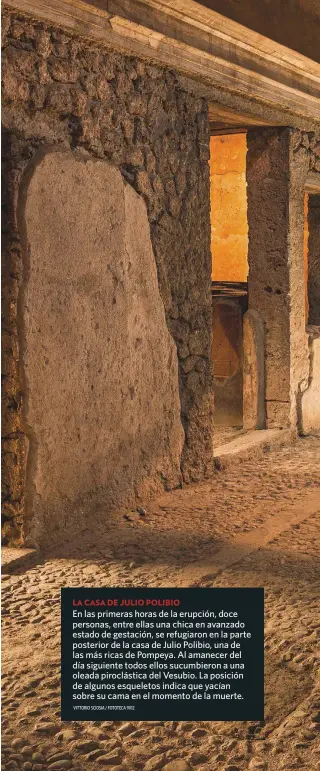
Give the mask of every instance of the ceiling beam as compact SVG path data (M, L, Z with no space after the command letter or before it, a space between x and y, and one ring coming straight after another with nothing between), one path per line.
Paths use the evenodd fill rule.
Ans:
M320 122L320 65L315 62L260 35L190 0L92 0L85 2L78 0L5 0L6 5L47 21L108 46L149 59L173 68L178 72L206 85L230 92L280 111L287 111L304 119L307 125L310 120Z

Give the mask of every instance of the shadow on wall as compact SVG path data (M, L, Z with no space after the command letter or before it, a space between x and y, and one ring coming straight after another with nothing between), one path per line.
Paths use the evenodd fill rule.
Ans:
M28 258L20 300L23 334L23 362L26 395L25 418L30 443L27 476L27 507L29 515L29 542L49 542L65 527L64 518L70 518L74 528L98 514L105 516L108 507L118 506L140 494L144 496L180 484L180 465L184 436L181 424L176 348L167 327L163 304L159 293L156 266L151 244L146 208L142 199L123 179L119 171L104 161L92 160L88 156L59 151L42 153L35 159L25 178L20 201L20 221L25 252Z
M242 312L240 304L235 300L219 298L213 298L213 344L212 353L214 366L215 426L241 426L243 421L242 414L242 403L243 377L242 373L243 355Z

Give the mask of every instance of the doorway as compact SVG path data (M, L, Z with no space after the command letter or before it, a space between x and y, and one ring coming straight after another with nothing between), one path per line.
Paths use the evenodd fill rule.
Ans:
M246 178L246 132L212 134L210 141L210 178L211 224L212 284L212 315L213 337L212 357L213 361L215 410L214 411L214 425L241 428L243 423L243 316L248 307L248 236Z

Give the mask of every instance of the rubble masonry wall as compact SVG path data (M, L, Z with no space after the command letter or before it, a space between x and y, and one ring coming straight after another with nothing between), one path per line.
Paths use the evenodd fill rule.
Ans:
M159 285L167 326L176 346L179 369L180 409L185 438L181 461L182 475L185 481L201 479L212 465L212 374L211 353L212 337L209 172L209 127L206 101L182 89L174 72L80 39L50 25L4 9L3 100L4 219L3 310L5 319L3 344L4 388L4 447L3 462L5 542L21 543L26 504L25 497L28 456L24 375L20 341L19 293L25 272L17 211L22 178L37 152L53 148L86 152L93 158L107 161L120 170L122 177L145 201ZM164 479L163 486L171 484Z

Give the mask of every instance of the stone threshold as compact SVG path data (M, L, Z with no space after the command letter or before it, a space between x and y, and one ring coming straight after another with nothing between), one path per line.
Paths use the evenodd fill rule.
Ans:
M283 513L283 507L276 505L274 515L260 526L248 532L241 532L232 537L213 555L211 560L200 564L189 564L183 567L179 572L175 573L174 582L174 587L187 586L213 586L217 576L232 567L239 564L251 554L261 549L267 549L270 544L283 533L315 516L319 511L319 490L309 492L304 498L290 502L287 511ZM167 587L171 587L173 583L168 580ZM145 563L144 570L148 569Z
M22 548L15 548L2 546L1 551L1 565L2 575L9 574L20 568L29 568L35 566L39 561L39 552L35 549L20 547Z
M297 433L292 429L277 429L255 430L244 432L241 431L240 435L216 447L213 454L214 466L220 469L226 468L228 464L236 462L246 458L256 457L277 447L290 444L298 439ZM20 547L21 548L2 547L1 552L1 557L2 575L7 575L13 572L20 568L25 569L33 567L42 560L41 552L35 549ZM230 436L234 436L231 432Z
M290 443L297 440L297 432L290 428L284 429L265 429L248 431L216 447L213 452L214 464L217 468L225 468L227 464L236 460L256 456L280 446Z

